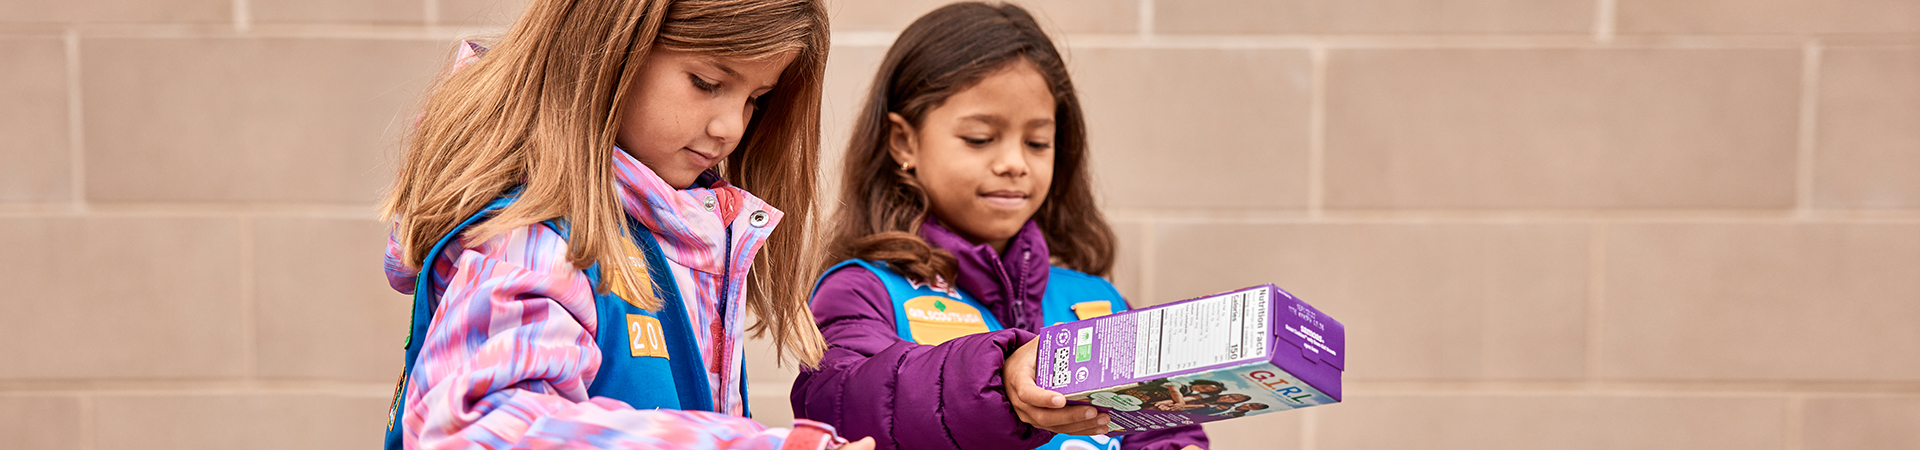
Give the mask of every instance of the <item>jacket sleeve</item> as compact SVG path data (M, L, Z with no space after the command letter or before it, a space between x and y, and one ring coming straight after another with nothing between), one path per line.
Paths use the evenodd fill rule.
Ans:
M449 284L425 337L415 342L423 347L408 382L403 429L406 448L471 448L780 449L790 430L766 428L749 419L705 412L636 409L615 399L591 398L585 393L602 359L591 333L596 329L596 315L590 286L584 275L565 260L564 240L543 226L535 225L510 231L474 247L457 251Z
M790 395L795 416L830 423L849 439L872 436L878 449L914 449L947 450L1000 448L1030 449L1046 443L1054 435L1018 420L1005 394L999 371L1007 355L1034 336L1027 331L1011 329L959 337L938 345L921 345L898 338L892 320L892 303L881 280L862 267L849 267L827 275L812 299L815 319L830 346L818 368L800 373Z
M1180 450L1190 445L1205 449L1210 448L1210 442L1201 425L1192 425L1141 432L1129 435L1122 439L1121 446L1122 450Z

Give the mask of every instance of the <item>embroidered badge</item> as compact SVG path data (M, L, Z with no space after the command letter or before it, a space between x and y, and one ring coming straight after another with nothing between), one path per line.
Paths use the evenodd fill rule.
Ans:
M981 313L978 309L964 303L940 296L924 296L908 300L904 306L910 330L916 343L936 345L957 337L989 331Z
M642 252L633 243L630 239L622 239L622 250L627 255L630 266L638 271L637 278L643 286L650 286L653 282L645 269L646 263ZM626 289L625 284L617 282L620 278L616 276L607 278L611 292L633 306L647 308L637 301L638 297ZM608 275L616 275L610 270Z
M656 357L670 359L670 355L665 345L661 325L658 319L653 317L635 314L628 314L627 321L628 338L632 357Z
M935 275L931 283L924 283L908 279L909 286L915 289L930 289L941 292L951 298L957 299L961 298L958 292L948 282L938 275Z
M1112 314L1111 303L1104 300L1094 301L1076 303L1071 306L1078 319L1083 320Z

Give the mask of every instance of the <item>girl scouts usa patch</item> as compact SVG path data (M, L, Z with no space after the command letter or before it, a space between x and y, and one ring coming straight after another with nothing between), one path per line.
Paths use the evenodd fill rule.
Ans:
M980 311L970 305L941 296L922 296L907 301L904 306L911 333L915 342L928 345L938 345L954 338L989 331Z

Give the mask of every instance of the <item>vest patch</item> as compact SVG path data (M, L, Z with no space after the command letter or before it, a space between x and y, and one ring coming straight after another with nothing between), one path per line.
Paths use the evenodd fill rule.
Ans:
M1103 300L1097 301L1082 302L1072 305L1072 309L1075 313L1078 319L1082 320L1104 316L1112 314L1112 306L1110 302Z
M622 250L627 256L630 266L638 270L637 278L643 286L652 284L651 276L645 268L647 267L643 252L629 239L621 239ZM626 289L624 284L619 282L620 278L617 269L609 268L604 281L609 287L611 292L628 303L636 307L646 308L646 306L634 301L638 297Z
M629 346L633 357L656 357L670 359L669 353L666 347L660 321L656 318L648 316L635 314L626 314Z
M907 301L904 306L914 342L929 345L937 345L957 337L990 331L980 311L970 305L941 296L922 296Z

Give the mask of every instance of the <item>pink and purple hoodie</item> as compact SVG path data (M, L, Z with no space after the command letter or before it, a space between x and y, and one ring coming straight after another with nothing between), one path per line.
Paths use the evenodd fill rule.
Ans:
M402 425L406 448L582 448L777 449L787 439L790 429L768 429L744 417L741 333L744 327L744 284L754 257L783 215L760 199L707 173L692 189L675 189L624 151L614 151L619 196L626 213L650 230L661 246L693 327L713 391L716 413L666 410L636 410L621 401L586 396L603 356L593 338L599 329L593 293L585 274L566 260L567 241L547 226L530 224L481 241L459 240L433 259L438 304L428 332L415 345L423 345L399 408L407 408ZM405 269L397 244L390 240L385 263L390 286L403 293L413 294L416 271ZM793 436L806 435L809 449L827 445L832 427L797 419Z

